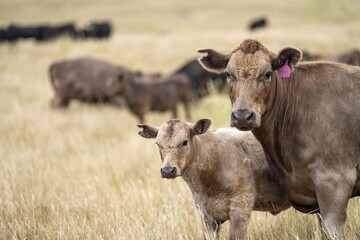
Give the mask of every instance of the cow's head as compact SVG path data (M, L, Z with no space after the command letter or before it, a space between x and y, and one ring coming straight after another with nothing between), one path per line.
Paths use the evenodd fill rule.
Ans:
M143 124L136 125L143 129L139 133L139 135L145 138L156 138L156 144L158 147L162 163L160 171L162 177L171 179L182 175L191 165L194 159L193 152L194 151L193 136L205 133L211 125L211 120L207 119L201 119L194 124L186 123L179 120L170 120L164 123L159 127L153 127Z
M113 77L108 78L106 81L107 92L109 96L112 96L123 95L125 91L126 85L126 81L128 81L130 77L131 79L131 74L123 72L121 73L119 73Z
M272 86L272 79L276 77L278 70L287 64L292 72L302 58L301 50L293 48L286 48L280 51L277 55L271 52L259 42L255 40L245 40L238 47L228 54L223 54L211 49L201 49L197 51L200 53L207 53L207 55L198 59L202 66L206 69L211 72L221 73L226 72L228 79L228 84L230 93L230 97L233 109L231 115L231 126L238 128L240 130L251 130L261 125L261 118L266 111L269 100L270 91Z

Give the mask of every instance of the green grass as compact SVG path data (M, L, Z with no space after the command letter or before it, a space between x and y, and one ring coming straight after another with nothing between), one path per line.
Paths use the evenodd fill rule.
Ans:
M85 56L92 56L146 72L171 73L186 60L197 56L196 48L211 47L225 52L235 48L245 37L257 38L276 52L283 47L290 45L322 53L334 53L354 47L360 47L360 3L353 1L288 1L275 5L274 1L189 1L162 0L149 2L144 0L124 1L105 0L101 1L40 1L0 0L0 25L6 25L13 21L20 23L57 22L75 20L81 27L93 19L112 19L116 33L107 41L74 42L67 38L39 45L31 41L20 41L17 45L0 44L0 239L201 239L200 223L194 212L188 188L181 179L170 181L161 179L159 175L160 159L153 141L145 140L137 135L136 118L126 110L107 106L93 106L74 102L67 111L54 111L49 108L49 102L53 94L48 77L48 66L55 60ZM292 209L275 216L267 213L254 213L249 228L248 239L319 239L319 231L314 215L304 215ZM229 123L230 102L226 95L214 94L193 106L193 119L208 118L213 119L213 127L228 127ZM360 234L359 199L352 199L348 208L349 216L346 227L346 239L358 239ZM259 15L269 15L270 27L254 33L246 31L247 21ZM148 123L157 126L171 117L170 113L161 114L153 113L148 116ZM225 240L228 227L226 223L220 237Z

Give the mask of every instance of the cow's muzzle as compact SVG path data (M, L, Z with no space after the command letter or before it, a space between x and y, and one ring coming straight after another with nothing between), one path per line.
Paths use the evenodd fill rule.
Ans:
M243 131L246 131L251 130L256 127L257 127L256 115L255 112L252 111L248 109L236 109L238 110L234 110L231 114L231 126Z
M164 178L166 178L171 179L176 177L177 175L177 171L175 166L165 166L160 169L161 176Z

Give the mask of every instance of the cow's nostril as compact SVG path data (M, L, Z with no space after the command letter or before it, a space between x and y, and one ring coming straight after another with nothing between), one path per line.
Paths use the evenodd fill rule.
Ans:
M253 121L254 117L254 112L250 111L248 112L247 112L245 117L248 122L249 122Z
M232 112L231 116L231 120L238 120L239 115L238 117L236 113L237 112Z
M176 167L167 166L162 168L161 167L160 173L161 171L161 176L165 178L172 178L176 177Z

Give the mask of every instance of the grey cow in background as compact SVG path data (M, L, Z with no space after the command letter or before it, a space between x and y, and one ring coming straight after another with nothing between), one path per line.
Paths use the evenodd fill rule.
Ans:
M79 58L77 59L60 61L52 64L49 69L50 79L55 92L55 96L51 101L51 106L55 108L63 108L68 107L71 101L76 99L83 102L94 103L111 103L122 107L123 102L122 97L113 93L110 89L114 86L110 86L114 79L117 79L118 75L126 73L131 75L131 71L123 67L115 66L105 61L92 58Z

